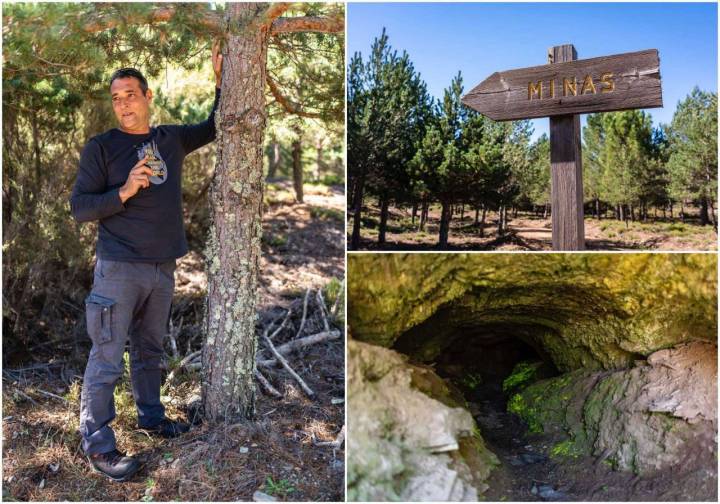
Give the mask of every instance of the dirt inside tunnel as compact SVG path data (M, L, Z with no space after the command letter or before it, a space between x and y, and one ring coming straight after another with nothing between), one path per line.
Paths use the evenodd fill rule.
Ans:
M509 403L517 393L530 384L564 376L539 342L548 331L548 327L509 321L453 325L442 311L399 337L392 349L409 356L411 364L431 367L454 394L464 398L464 406L472 415L488 449L496 455L500 463L491 473L482 499L490 501L653 501L714 500L712 484L703 472L665 469L648 474L620 470L603 454L596 456L572 452L566 432L539 432L510 410ZM433 359L424 358L430 338L434 348Z

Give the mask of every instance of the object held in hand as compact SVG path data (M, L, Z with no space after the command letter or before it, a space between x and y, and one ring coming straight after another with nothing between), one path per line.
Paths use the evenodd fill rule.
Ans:
M147 161L145 165L152 171L152 175L149 177L149 181L154 184L159 185L166 181L167 177L167 168L165 163L157 151L157 147L154 142L143 145L138 154L139 158L147 157Z

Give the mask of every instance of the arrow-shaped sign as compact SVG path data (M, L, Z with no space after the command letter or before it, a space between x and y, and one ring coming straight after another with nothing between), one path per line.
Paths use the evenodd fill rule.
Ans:
M497 121L535 118L562 115L646 108L662 107L662 99L658 50L652 49L642 51L545 65L494 73L464 96L462 103Z

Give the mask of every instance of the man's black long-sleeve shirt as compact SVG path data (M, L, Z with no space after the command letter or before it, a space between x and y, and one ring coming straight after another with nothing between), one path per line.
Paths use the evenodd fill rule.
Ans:
M73 216L79 222L99 220L96 254L100 259L136 262L163 262L181 257L187 253L188 249L183 222L181 182L183 161L186 155L214 140L216 135L214 115L219 101L220 89L216 88L215 101L207 121L192 125L163 125L152 128L145 134L128 134L116 128L90 139L82 151L77 178L70 201ZM167 179L160 185L151 184L122 203L118 192L138 160L138 149L147 142L153 142L166 165Z

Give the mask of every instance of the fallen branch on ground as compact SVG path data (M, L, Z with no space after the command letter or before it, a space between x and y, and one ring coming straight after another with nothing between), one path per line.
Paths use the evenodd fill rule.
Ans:
M283 396L278 390L273 387L269 381L260 371L256 369L254 374L256 378L270 395L279 398Z
M319 343L332 340L339 339L342 333L338 330L332 330L328 332L322 332L291 341L277 347L276 348L277 351L284 356L295 350ZM267 359L265 360L258 360L256 365L268 367L276 365L279 362L275 359Z
M268 348L275 357L283 366L288 372L298 383L306 394L311 398L315 396L315 393L313 391L292 368L287 361L277 350L270 339L266 336L263 336L263 340Z
M187 366L194 360L201 355L202 350L197 350L184 358L171 372L167 377L164 385L169 385L175 380L177 372L180 371Z
M346 427L347 426L343 425L342 429L334 441L326 442L318 442L313 439L313 444L316 446L328 446L332 447L336 449L340 448L344 442L346 434Z

